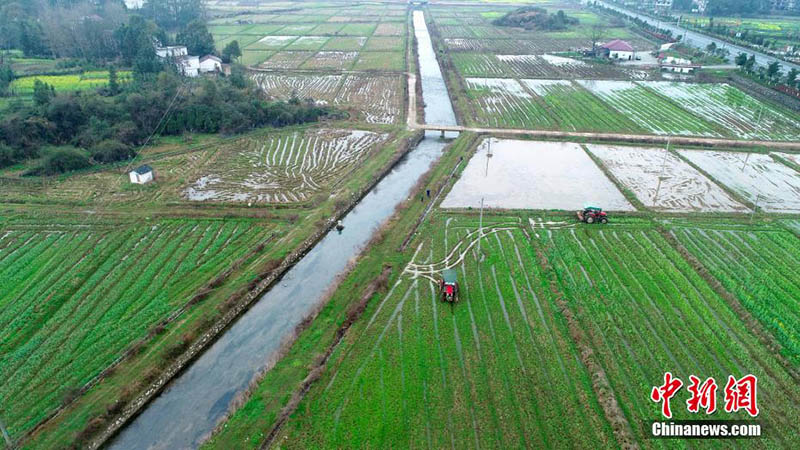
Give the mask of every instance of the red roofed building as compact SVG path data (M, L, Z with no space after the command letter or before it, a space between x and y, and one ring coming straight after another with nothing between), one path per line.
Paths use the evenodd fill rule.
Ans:
M602 53L611 59L626 60L633 60L635 56L635 52L632 46L625 41L617 39L604 44L600 48Z

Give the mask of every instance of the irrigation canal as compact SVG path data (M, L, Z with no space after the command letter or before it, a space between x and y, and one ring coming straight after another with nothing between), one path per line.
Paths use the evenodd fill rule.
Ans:
M278 349L282 341L319 301L338 276L371 238L375 230L391 215L398 204L407 198L417 181L439 157L445 145L436 132L427 132L426 137L342 220L345 227L341 234L332 230L246 313L142 411L108 446L114 449L175 449L196 448L228 410L230 403L250 382ZM427 122L434 125L456 126L456 120L445 83L436 58L422 11L414 11L414 29L418 42L419 60Z
M638 18L652 25L656 25L660 28L671 31L673 36L683 35L682 43L704 50L710 43L714 42L718 47L728 49L730 53L727 59L730 63L740 53L746 53L749 55L755 55L757 65L765 66L776 61L781 64L781 69L784 73L789 69L794 68L800 70L800 65L780 60L767 54L735 45L723 40L711 37L707 35L689 30L672 23L667 22L645 15L630 10L616 5L607 3L602 1L597 1L601 6L615 10L631 17Z

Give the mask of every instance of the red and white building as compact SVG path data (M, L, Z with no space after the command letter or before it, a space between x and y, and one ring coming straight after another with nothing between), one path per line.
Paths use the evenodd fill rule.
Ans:
M627 61L635 59L635 49L627 42L622 40L616 39L605 44L600 47L601 54L605 54L608 58L616 60L625 60Z

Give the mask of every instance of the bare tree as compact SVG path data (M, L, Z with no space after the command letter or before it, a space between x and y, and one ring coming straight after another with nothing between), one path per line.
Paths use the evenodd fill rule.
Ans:
M106 58L112 56L116 51L116 42L113 37L113 32L125 19L125 12L123 6L111 2L98 4L85 0L67 6L41 1L40 6L40 19L45 36L55 57Z
M605 39L606 33L606 27L600 23L596 23L589 27L586 32L588 37L591 42L592 46L592 51L593 55L596 52L597 44Z

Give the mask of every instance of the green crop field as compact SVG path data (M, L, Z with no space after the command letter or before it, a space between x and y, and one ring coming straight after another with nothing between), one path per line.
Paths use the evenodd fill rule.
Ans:
M591 376L579 362L562 317L558 314L534 254L516 218L494 223L478 252L475 219L455 218L436 219L440 226L427 230L425 242L415 251L414 265L365 316L357 328L350 330L352 338L338 350L323 379L319 381L277 442L290 447L445 447L455 443L464 447L504 448L515 447L548 447L569 436L580 437L601 446L617 446L615 438L591 389ZM440 302L431 274L425 273L429 263L438 268L453 265L462 280L462 301L454 308ZM563 421L565 415L575 420Z
M651 386L658 385L667 369L680 378L687 379L690 374L726 380L728 375L741 376L750 372L758 377L761 412L759 419L778 432L768 434L770 445L794 447L798 445L797 408L792 405L800 395L797 384L767 348L763 347L728 306L658 232L648 226L631 225L610 230L583 228L573 231L553 231L543 234L540 240L557 275L561 288L584 331L593 344L593 349L639 442L644 446L662 447L666 441L649 440L642 422L658 417L658 407L647 395ZM672 401L676 419L691 418L685 407L686 393L682 392ZM748 415L740 413L732 416L744 419Z
M6 224L0 232L0 372L0 414L14 439L27 431L123 354L134 341L144 338L153 326L187 303L197 290L266 237L267 227L249 220L209 220L181 219L129 224L36 223Z
M405 55L401 52L361 52L353 68L356 70L382 70L386 71L390 70L395 71L402 71L405 67Z
M536 101L517 81L512 79L466 78L467 88L467 96L471 101L474 112L474 119L477 124L513 128L523 128L528 127L549 129L558 126L544 105Z
M759 377L759 421L770 430L760 441L736 441L740 447L795 447L800 444L797 404L800 388L778 358L750 332L736 311L710 286L650 220L618 219L608 227L579 226L519 216L494 215L483 218L484 238L479 240L478 216L436 212L407 250L386 293L376 296L334 351L321 374L273 441L283 448L387 447L445 447L455 443L469 448L551 447L578 441L594 448L614 448L625 438L643 448L674 448L675 441L649 439L648 422L660 416L660 405L650 400L650 388L661 384L666 370L688 383L688 376L713 377L723 386L729 374L739 377L751 373ZM441 302L435 282L446 267L456 269L460 284L460 301L452 306ZM786 238L785 269L800 255L796 237L773 226L764 237L767 250ZM262 407L273 421L275 406L262 403L266 398L258 397L233 418L231 430L250 425ZM675 419L704 418L687 412L685 388L671 401ZM695 237L706 232L686 221L676 234ZM747 413L717 412L716 419L748 419ZM758 279L772 290L785 288L784 280ZM268 432L268 427L241 445L257 446ZM273 402L289 394L263 384Z
M39 80L54 87L55 90L60 92L84 90L103 87L108 84L108 71L98 71L96 72L86 72L82 74L56 75L40 75L20 77L14 80L11 84L10 88L11 92L17 95L26 96L32 95L34 89L35 81ZM125 82L130 76L130 72L122 71L118 73L120 82Z
M778 230L748 231L729 229L676 228L673 232L680 242L690 250L722 283L726 288L737 296L745 307L775 335L782 347L782 354L796 364L800 364L800 272L796 269L800 263L800 240L790 232Z
M466 78L466 95L473 111L468 118L478 125L510 128L559 129L565 131L599 131L743 138L759 137L778 140L789 140L798 135L800 128L792 127L798 116L776 106L758 101L729 86L723 86L732 96L718 94L719 86L686 83L644 82L639 83L619 80L557 80L494 78ZM689 92L713 98L715 104L699 106L691 102L682 107L682 99L674 99L667 94L677 90L687 97Z
M522 83L541 99L558 124L560 129L568 131L603 131L607 132L636 131L641 130L636 124L619 112L614 110L584 89L568 81L554 80L522 80Z

